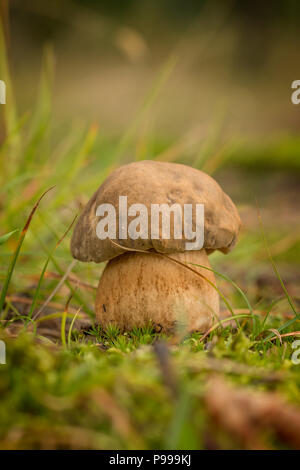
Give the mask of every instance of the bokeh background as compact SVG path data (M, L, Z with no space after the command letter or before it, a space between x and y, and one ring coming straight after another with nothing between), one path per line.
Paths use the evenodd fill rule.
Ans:
M0 448L9 448L194 448L269 447L251 426L261 418L248 417L241 429L233 430L237 441L215 438L230 421L231 390L217 386L228 400L207 391L209 399L220 401L221 428L207 434L205 401L202 392L208 382L204 370L233 375L239 385L250 387L250 404L256 389L272 392L275 388L290 401L299 404L299 368L291 363L291 340L300 333L295 313L299 305L300 221L299 209L300 189L300 105L291 104L292 82L300 78L299 44L300 34L300 1L168 0L0 0L4 31L0 36L0 79L7 83L7 105L0 105L0 235L22 228L41 193L54 186L41 202L32 219L17 261L10 272L11 260L19 245L16 233L0 246L0 286L11 276L0 321L11 339L9 365L0 371ZM103 265L73 262L69 249L70 231L62 238L72 221L109 173L121 164L142 159L181 162L210 173L237 204L243 224L239 242L231 254L213 253L210 257L212 267L240 285L261 321L261 330L254 332L254 324L244 319L239 330L217 329L205 344L198 333L173 350L175 374L184 395L174 397L174 378L164 366L160 369L152 345L156 332L110 333L95 330L82 334L83 323L93 319L95 293ZM286 426L293 416L296 430L300 427L299 410L281 416L282 406L267 398L265 402L275 404L268 415L275 415L268 437L278 426L280 438L288 436L288 446L300 448L298 431L291 437ZM236 314L249 314L248 306L229 280L218 276L218 287L230 301ZM68 346L59 349L70 326L70 317L63 326L67 308L72 319L81 305ZM277 333L279 340L266 343L263 337ZM267 250L269 249L277 268L275 273ZM251 408L246 404L240 409L241 416ZM27 335L18 337L25 323ZM279 332L289 334L282 341ZM281 447L275 438L271 445ZM262 365L266 370L255 372ZM34 334L32 343L28 331Z
M290 101L290 85L300 73L298 43L300 7L297 0L260 2L226 0L222 2L203 0L153 2L149 0L106 1L95 0L53 1L11 0L11 55L19 98L24 108L28 107L33 99L41 63L41 49L44 43L52 43L55 53L54 107L59 117L95 120L104 133L116 134L123 130L136 115L141 104L165 64L173 58L167 83L151 110L147 124L157 137L172 138L183 135L198 126L198 133L205 139L213 122L223 119L224 129L223 136L227 138L278 137L278 133L296 132L299 121L299 111Z
M8 52L12 80L19 116L29 113L34 122L26 142L31 142L31 156L19 160L17 173L36 171L32 181L21 181L18 189L29 204L38 189L44 188L52 171L52 182L59 185L58 171L63 182L64 212L70 216L84 204L109 171L116 165L137 159L155 158L163 160L184 162L213 174L238 205L243 219L244 227L241 244L236 253L240 261L239 249L244 257L240 267L245 276L244 264L256 257L264 259L257 214L258 204L274 250L291 280L298 278L300 220L298 206L299 194L300 144L299 128L300 107L291 103L291 83L300 76L299 49L300 4L296 1L249 2L225 1L135 1L52 1L12 0L9 5ZM62 210L54 202L57 212L48 216L53 227L60 228ZM21 223L18 210L9 215L9 225L15 227ZM88 128L90 143L82 150L81 143ZM257 280L259 266L255 261L253 277ZM222 264L227 269L227 258L217 254ZM270 270L263 262L260 270ZM76 163L73 151L80 153Z

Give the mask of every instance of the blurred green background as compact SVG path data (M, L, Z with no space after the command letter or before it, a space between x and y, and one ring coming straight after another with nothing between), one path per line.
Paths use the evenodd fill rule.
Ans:
M14 0L2 3L10 7L7 25L8 58L14 95L2 109L8 135L12 134L2 152L2 208L1 217L3 232L19 227L33 202L42 191L55 183L56 187L40 215L34 220L27 244L28 252L32 257L24 258L19 282L21 287L28 282L22 274L22 269L32 273L34 259L39 267L45 253L37 248L32 233L36 232L44 244L50 240L49 226L58 237L106 176L115 166L134 160L152 158L186 163L212 174L238 205L243 221L241 241L235 251L227 257L220 254L213 255L224 270L237 269L239 276L267 282L270 266L266 262L257 218L257 202L260 207L274 253L282 265L294 293L298 280L300 218L298 209L299 193L300 145L299 127L300 107L291 103L291 82L300 77L299 44L300 7L297 1L280 2L194 1L128 1L124 2L80 1L51 1ZM77 269L89 272L85 276L99 277L98 268L82 265ZM70 258L67 238L58 250L66 260ZM1 273L5 275L6 267L4 262ZM232 265L228 259L238 260Z
M206 420L205 389L210 371L223 373L249 389L277 390L289 400L299 404L299 371L291 361L291 342L299 332L297 313L299 302L300 223L299 208L300 184L300 107L291 103L292 82L300 78L299 46L300 4L297 0L267 2L249 1L118 0L113 2L90 0L0 0L5 35L0 32L0 78L7 84L7 103L0 106L0 285L8 287L1 319L1 332L9 337L8 364L0 370L0 448L7 448L250 448L257 444L251 437L241 444L217 437L216 429L207 433ZM95 329L82 334L81 322L93 318L95 291L104 264L74 263L69 250L70 233L62 238L75 216L110 172L120 164L144 159L181 162L206 171L216 179L237 205L243 224L239 242L230 254L213 253L210 258L213 268L228 276L243 289L260 322L256 332L253 315L232 282L218 276L218 286L238 314L246 315L238 329L227 328L215 330L205 341L197 333L171 349L180 392L173 401L170 397L174 391L151 346L158 334L150 329L122 334L114 328L105 332ZM15 264L11 261L19 246L16 232L3 244L2 235L23 227L34 205L43 192L53 186L35 213ZM274 272L260 229L258 207L269 247L288 292L284 293L279 275ZM74 324L74 335L65 336L80 305L81 311ZM281 340L266 342L264 338L276 333ZM71 295L68 314L66 304ZM281 447L275 439L271 445Z
M95 120L105 134L118 134L136 114L141 103L163 65L172 56L176 62L167 83L144 123L158 137L165 139L184 134L197 126L198 135L207 138L211 125L217 120L224 120L223 138L278 137L278 133L296 133L299 120L299 110L291 104L291 82L299 77L300 70L298 45L299 41L300 7L296 0L263 2L225 0L220 2L210 0L170 1L132 0L128 1L53 1L11 0L11 55L19 99L26 110L33 99L41 63L41 46L50 41L55 51L56 72L53 92L56 117Z

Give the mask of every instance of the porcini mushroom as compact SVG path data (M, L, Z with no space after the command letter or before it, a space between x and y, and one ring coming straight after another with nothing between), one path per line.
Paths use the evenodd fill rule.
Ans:
M122 166L113 172L96 191L84 209L74 230L71 242L71 250L73 257L81 261L92 261L96 263L108 261L100 279L96 299L96 317L100 324L105 327L109 324L116 324L121 330L144 326L150 322L161 325L165 330L171 330L177 322L184 323L189 331L197 330L203 331L211 325L214 315L219 316L219 298L215 287L214 272L194 265L200 265L210 268L208 255L216 249L226 253L235 245L241 222L235 205L213 178L203 172L181 164L152 161L141 161ZM147 210L147 227L151 226L152 205L178 205L183 208L187 203L193 207L200 204L204 205L204 241L200 248L196 245L194 249L186 249L187 237L180 238L175 236L175 215L173 219L169 237L165 238L162 229L162 219L158 219L160 224L154 236L151 230L133 238L128 235L130 224L133 220L133 214L138 212L142 204ZM99 206L105 209L114 208L118 223L113 227L112 234L107 233L105 239L100 239L97 230L99 222ZM125 200L127 207L134 205L135 210L124 217L120 206ZM193 231L196 227L196 211L192 212ZM193 269L186 269L182 264L189 266Z

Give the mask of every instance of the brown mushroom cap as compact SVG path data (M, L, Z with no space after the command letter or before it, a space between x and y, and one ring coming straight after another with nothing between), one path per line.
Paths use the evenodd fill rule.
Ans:
M96 215L96 208L102 204L112 204L115 208L118 217L119 201L119 196L128 196L128 207L133 204L143 203L151 214L151 204L180 204L183 208L183 204L204 204L205 212L204 235L204 249L209 251L220 250L226 253L235 245L241 222L236 208L230 197L225 194L217 182L211 177L205 173L185 165L172 163L152 161L141 161L122 166L114 171L96 191L84 209L74 230L71 242L71 250L73 257L81 261L93 261L98 263L112 259L126 251L113 244L109 239L101 240L97 237L96 230L99 219ZM117 225L117 236L115 241L124 247L142 250L154 250L163 253L173 253L186 251L184 239L180 240L172 238L168 240L162 238L156 239L151 239L151 232L147 240L141 239L133 240L129 238L120 240L118 236L118 223ZM193 224L195 224L195 213L193 209Z

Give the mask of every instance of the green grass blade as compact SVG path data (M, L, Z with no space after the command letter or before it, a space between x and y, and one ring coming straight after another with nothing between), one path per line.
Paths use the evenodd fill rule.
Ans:
M35 212L39 205L42 199L49 191L54 188L50 188L44 192L40 197L37 202L32 209L19 238L17 246L11 260L1 293L0 300L0 313L2 312L11 278L16 264L17 259L27 232L30 224Z
M73 327L76 319L81 309L82 308L79 308L73 317L68 333L68 348L72 347L71 346L71 340Z
M298 319L300 319L300 315L297 311L292 299L287 290L278 270L275 262L271 254L268 244L263 226L261 216L258 208L258 215L259 223L263 240L268 256L269 259L271 263L276 276L278 279L285 295L295 315Z
M62 345L65 349L66 347L66 334L65 330L66 324L67 313L65 310L62 315L61 326L61 337Z
M261 330L263 330L267 320L271 312L271 311L275 305L281 301L286 299L286 297L284 296L280 298L275 300L270 304L265 316L262 322L261 326Z
M8 233L1 236L0 237L0 245L4 244L12 235L19 231L19 229L16 229Z
M62 315L61 326L61 338L63 347L66 348L66 321L68 313L68 310L69 304L72 298L72 294L71 294L66 303L66 305L64 311Z
M254 338L260 330L260 321L258 317L254 313L251 305L246 295L238 285L228 276L219 272L212 268L203 265L199 265L192 263L188 263L208 270L214 273L225 280L229 282L240 294L245 301L250 313L253 317L253 329L252 333Z
M56 249L61 243L64 239L70 230L74 223L77 217L76 215L72 222L63 235L58 241L55 245L47 259L45 263L38 282L37 288L36 288L33 300L28 316L30 319L32 316L37 303L41 286L46 270L51 259Z
M93 318L95 314L93 310L89 307L85 301L79 293L66 278L65 283L72 293L74 298L75 298L84 309L84 311L88 314ZM53 264L58 273L62 276L64 275L64 271L63 270L52 254L50 252L46 245L39 239L40 244L46 253L48 253Z
M226 318L219 321L214 325L201 337L200 341L202 341L212 332L224 323L229 322L227 321L235 320L241 318L251 318L254 322L255 313L254 315L250 314L236 314L231 317L226 317Z

